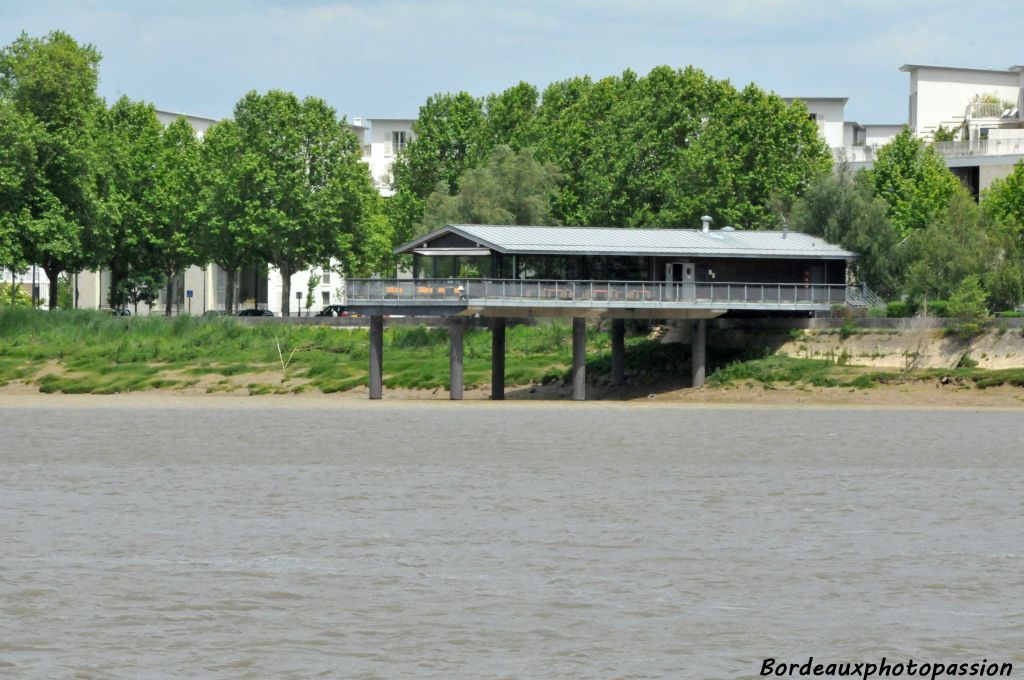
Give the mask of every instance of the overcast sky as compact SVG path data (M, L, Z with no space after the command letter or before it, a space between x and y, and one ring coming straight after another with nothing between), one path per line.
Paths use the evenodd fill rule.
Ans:
M1024 62L1024 11L1019 0L978 4L937 0L729 0L632 2L628 0L437 0L432 2L303 0L0 0L0 42L7 44L23 30L37 36L58 28L102 51L101 94L111 101L122 94L153 102L158 108L215 117L229 116L234 104L247 90L279 88L324 98L344 115L370 117L414 117L425 98L435 92L465 90L477 96L500 90L525 79L541 88L552 81L583 74L600 77L632 69L643 74L660 63L680 67L691 64L740 86L751 81L785 96L849 96L846 119L864 122L907 122L908 75L897 70L904 62L1004 69Z

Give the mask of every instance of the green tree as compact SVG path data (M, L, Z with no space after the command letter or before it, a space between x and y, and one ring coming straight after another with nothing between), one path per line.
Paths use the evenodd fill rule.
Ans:
M97 114L102 107L96 93L100 55L91 45L80 46L67 33L53 32L41 39L23 34L0 52L0 98L9 103L33 131L34 149L31 174L25 178L21 189L23 204L18 210L17 231L24 261L41 265L50 280L49 300L51 308L56 306L59 275L65 271L76 271L97 260L88 248L90 241L88 233L97 223L95 131Z
M887 213L900 234L901 238L906 238L914 231L927 227L948 205L960 186L960 182L946 167L943 160L933 147L916 138L908 128L904 128L891 142L879 150L873 166L868 172L877 196L885 200L889 207Z
M989 188L982 196L982 205L987 214L1012 226L1020 238L1024 238L1024 161L1020 161L1014 167L1013 172L1006 177L993 181Z
M251 155L244 154L238 128L234 121L226 120L213 125L205 131L200 158L200 172L202 188L200 192L200 217L198 235L199 254L204 261L213 262L224 270L226 277L226 293L225 306L228 313L234 313L236 304L235 293L237 276L244 265L256 263L259 256L258 223L248 218L246 202L241 192L259 168Z
M1021 271L1019 250L1005 226L994 221L982 212L968 191L961 187L954 195L946 210L942 211L931 224L907 237L904 244L908 249L907 292L912 299L948 299L968 276L977 276L990 298L991 303L1000 307L1012 307L1020 300L1024 278Z
M838 172L821 176L810 185L804 195L794 203L792 214L793 225L796 230L816 235L858 253L860 257L851 264L857 280L866 284L885 297L895 298L901 291L902 248L896 248L899 240L896 230L886 215L887 204L874 196L868 176L863 172L853 173L843 166Z
M138 304L144 302L152 307L158 297L163 277L154 271L145 271L143 272L134 272L120 278L115 283L117 289L112 292L111 298L117 301L118 306L129 304L133 305L134 314L138 315Z
M531 146L536 129L532 125L533 117L536 113L539 101L539 92L535 86L522 81L500 93L488 95L483 102L486 120L484 145L489 149L505 144L515 151Z
M149 236L152 255L166 279L166 315L170 317L173 301L177 299L176 274L190 265L200 263L198 233L200 180L200 145L192 126L183 118L179 118L163 129L154 165L155 183L149 195L150 211L152 219Z
M469 168L478 165L488 151L486 124L482 101L464 92L454 94L438 94L430 97L420 109L417 120L413 125L415 137L396 161L392 170L395 184L406 188L421 199L426 198L442 180L448 185L450 194L457 191L459 177Z
M531 225L551 223L550 199L557 187L559 172L553 165L539 162L529 150L515 152L507 146L499 146L491 153L483 166L469 170L459 179L459 192L451 197L444 182L438 184L438 189L427 199L422 232L426 232L448 223L504 224Z
M718 81L691 67L680 70L662 66L641 78L631 71L595 82L584 77L552 84L545 91L534 122L538 158L558 165L564 177L554 203L555 216L566 224L677 227L698 224L701 214L711 214L718 223L753 228L776 226L779 217L769 206L772 196L797 197L813 178L831 169L830 155L802 104L786 102L751 85L738 92L728 81Z
M120 97L101 118L103 159L101 188L103 200L102 221L98 248L103 254L103 262L111 271L110 306L121 307L128 303L122 294L131 287L122 286L122 279L150 279L152 274L161 269L154 250L153 227L158 221L155 209L158 193L162 127L152 105Z
M349 262L355 259L356 236L364 222L377 210L377 198L367 166L362 162L358 141L345 122L322 99L308 98L301 101L291 93L273 90L263 95L251 91L238 104L234 111L242 159L236 188L243 203L245 219L252 226L265 259L279 269L282 279L281 314L290 313L291 277L298 271L334 258Z
M965 338L976 336L983 330L985 322L989 315L987 306L988 294L982 286L978 275L970 274L963 279L952 292L949 301L948 314L957 321L952 329L955 334Z
M32 219L30 195L31 183L37 157L35 138L36 131L29 118L18 113L12 104L0 98L0 268L9 269L12 273L24 270L27 266L20 236L27 228Z

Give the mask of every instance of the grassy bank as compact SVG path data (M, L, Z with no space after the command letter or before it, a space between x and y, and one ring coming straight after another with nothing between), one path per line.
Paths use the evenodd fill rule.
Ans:
M16 308L0 308L0 386L19 380L44 392L105 394L160 389L258 394L344 391L367 385L368 335L367 329L283 324L243 324L231 318L180 318L115 317L92 311L42 312ZM974 388L1008 385L1024 387L1024 369L991 370L964 368L900 372L842 365L826 359L771 356L740 361L711 347L709 361L709 384L714 387L795 387L866 389L910 382L937 381L941 384ZM448 337L446 329L395 325L385 329L385 387L430 390L448 388ZM571 330L565 322L510 326L507 332L506 384L524 385L567 381L571 363ZM687 387L689 371L689 346L662 343L642 336L627 338L627 386L608 395L632 396ZM488 386L490 379L490 332L485 328L471 328L465 333L465 387ZM607 382L611 370L609 335L599 324L588 325L588 379L599 385Z
M326 393L347 390L367 384L368 336L367 329L279 324L246 325L229 318L180 318L115 317L92 311L37 312L25 309L0 308L0 385L16 380L38 385L42 392L107 394L160 388L198 388L209 392L242 390L253 394L301 392L312 388ZM385 386L393 388L448 389L448 336L445 329L416 326L392 326L385 333ZM530 326L511 326L507 332L506 377L511 386L565 380L571 365L570 327L563 322ZM630 338L627 368L637 372L652 366L679 372L688 357L680 346L664 345L641 338ZM490 331L473 328L465 336L465 380L467 387L490 383ZM595 378L610 371L610 343L608 334L592 324L588 330L588 369Z

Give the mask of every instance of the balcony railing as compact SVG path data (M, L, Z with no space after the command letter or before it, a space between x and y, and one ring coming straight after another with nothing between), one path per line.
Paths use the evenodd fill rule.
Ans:
M982 156L1024 155L1024 130L1020 130L1021 137L973 140L967 141L935 142L934 146L937 152L945 158L952 158ZM832 149L834 163L860 163L873 162L881 146L872 146L854 147L836 147Z
M996 139L987 139L966 141L938 142L934 145L937 151L945 158L976 156L991 156L1024 154L1024 136L1021 137ZM1024 130L1020 131L1024 135Z
M998 119L1002 117L1004 113L1015 108L1012 106L1007 106L1002 103L982 102L969 103L966 107L965 116L968 120L981 118L988 119Z
M486 306L606 307L675 307L728 306L749 307L795 306L820 307L848 303L848 286L840 284L794 284L722 282L567 281L563 280L401 279L390 280L369 279L348 279L345 285L349 305L368 304L398 305L402 304Z

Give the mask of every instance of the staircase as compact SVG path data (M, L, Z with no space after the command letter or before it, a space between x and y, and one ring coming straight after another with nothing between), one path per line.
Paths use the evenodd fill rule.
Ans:
M885 307L886 304L884 300L864 284L852 284L847 287L846 303L849 307L856 308L868 308Z

